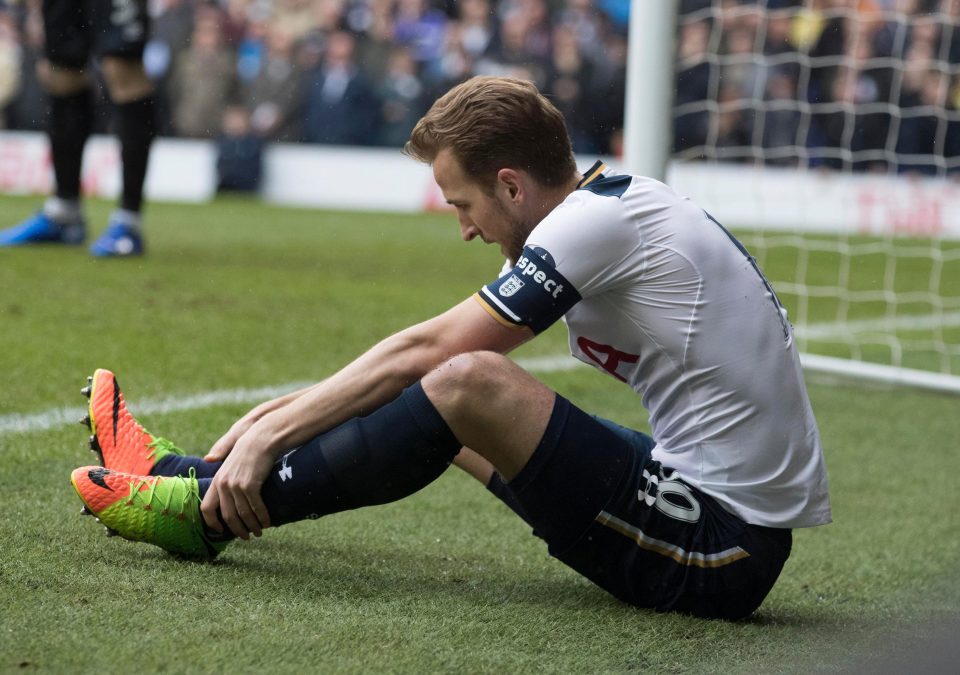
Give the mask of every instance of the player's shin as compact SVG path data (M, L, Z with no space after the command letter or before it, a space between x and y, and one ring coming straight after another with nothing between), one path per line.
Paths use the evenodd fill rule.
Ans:
M395 501L414 493L432 482L449 466L461 446L418 383L405 390L398 398L366 417L352 419L282 456L273 468L262 489L261 495L274 526L360 507ZM210 481L201 481L202 493Z
M138 100L115 105L115 125L121 148L123 176L123 189L121 197L121 208L129 212L140 213L144 183L151 144L156 134L156 107L154 95Z
M84 89L79 92L68 96L50 96L50 114L47 131L50 139L52 161L54 170L57 197L69 201L77 200L80 195L81 166L84 146L91 132L93 125L93 102L91 89Z

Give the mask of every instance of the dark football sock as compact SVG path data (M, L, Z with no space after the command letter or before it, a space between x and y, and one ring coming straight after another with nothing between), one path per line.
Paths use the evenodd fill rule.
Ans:
M80 193L81 171L84 146L91 132L93 121L93 108L92 93L88 88L72 96L49 96L50 112L47 131L50 141L51 153L56 185L56 196L64 200L78 200Z
M274 526L356 508L395 501L414 493L435 480L449 466L461 446L418 382L407 389L395 400L366 417L354 418L287 453L278 460L263 486L261 495ZM201 497L209 487L210 479L200 480Z
M128 211L137 212L141 211L143 191L151 143L156 135L156 126L155 97L151 95L140 100L114 105L114 121L116 133L120 143L123 180L123 186L121 200L121 208Z
M282 457L268 478L261 493L273 524L278 525L360 507L396 501L425 487L444 472L462 447L418 383L407 389L395 400L366 417L352 419Z
M188 476L190 468L195 469L196 477L200 479L205 478L212 478L223 462L208 463L198 456L181 456L170 454L159 460L150 471L150 475L167 476Z

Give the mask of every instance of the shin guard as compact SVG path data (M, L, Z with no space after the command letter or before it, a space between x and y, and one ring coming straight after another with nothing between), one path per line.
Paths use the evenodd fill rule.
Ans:
M396 501L423 488L444 472L461 446L418 382L406 390L395 400L366 417L352 419L284 455L277 463L265 483L261 494L274 526L360 507Z

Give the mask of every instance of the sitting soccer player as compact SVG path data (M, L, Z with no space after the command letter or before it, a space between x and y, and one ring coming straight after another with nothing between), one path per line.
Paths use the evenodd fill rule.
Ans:
M149 20L146 0L129 0L121 5L112 0L44 0L45 59L38 65L38 76L49 97L49 116L47 125L55 182L55 194L48 198L40 211L18 225L0 232L0 247L43 243L82 244L86 237L86 225L80 202L82 153L94 126L94 101L88 69L91 53L95 54L113 105L113 126L120 143L122 171L122 192L120 206L111 216L106 230L89 249L93 255L103 257L138 255L144 251L140 216L144 183L150 147L155 134L154 86L145 73L142 62Z
M181 456L170 443L150 436L130 417L111 373L99 370L91 382L91 427L105 466L77 469L72 480L87 508L118 534L188 555L215 556L231 537L259 536L264 528L402 498L432 482L453 462L474 476L532 526L551 554L628 604L711 617L742 618L756 609L773 586L792 548L791 529L830 522L827 481L817 428L806 393L791 327L771 287L742 246L710 216L656 180L614 173L598 162L583 176L577 172L562 116L531 84L507 78L478 77L456 87L435 102L413 131L405 152L430 164L446 200L457 209L462 239L497 244L508 261L499 278L439 316L388 337L340 371L310 388L259 405L234 424L203 458ZM582 412L503 355L564 318L573 355L633 389L649 411L653 438Z

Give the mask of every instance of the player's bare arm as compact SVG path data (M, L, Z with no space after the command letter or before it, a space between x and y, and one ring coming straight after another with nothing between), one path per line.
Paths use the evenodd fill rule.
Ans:
M222 461L230 452L237 441L251 426L265 415L289 404L318 385L312 385L307 387L259 404L234 423L229 430L214 443L210 450L204 458L208 462Z
M205 497L201 509L208 526L220 531L217 508L230 531L244 539L251 533L257 536L270 524L269 516L260 496L260 488L270 469L283 451L293 448L350 418L367 414L396 397L403 389L455 355L480 350L505 353L534 336L529 329L508 327L495 320L472 297L432 319L404 330L382 341L337 373L281 406L263 415L238 437Z

